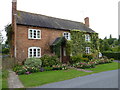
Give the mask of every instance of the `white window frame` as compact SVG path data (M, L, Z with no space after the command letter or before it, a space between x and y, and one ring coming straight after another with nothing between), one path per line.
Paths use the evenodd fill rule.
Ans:
M85 40L86 42L90 42L90 35L89 34L85 34Z
M90 52L90 47L86 47L85 50L86 54L89 54Z
M71 40L70 33L68 32L63 32L63 36L68 40ZM68 35L65 35L66 34Z
M36 39L41 39L41 30L37 29L28 29L28 39ZM36 38L34 38L34 37L34 31L36 31L36 36L35 34ZM31 38L30 31L32 31L32 36ZM38 37L38 30L40 33L39 34L39 38Z
M28 58L40 58L41 56L41 48L39 47L29 47L28 50ZM32 49L32 55L31 57L30 55L30 49ZM34 51L33 50L36 49L36 56L34 56ZM40 49L39 53L40 53L38 57L38 49Z

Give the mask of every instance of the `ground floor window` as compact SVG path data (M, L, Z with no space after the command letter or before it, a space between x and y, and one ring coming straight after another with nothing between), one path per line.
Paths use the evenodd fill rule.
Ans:
M90 47L86 47L86 54L89 54L90 52Z
M30 57L34 58L33 57L37 58L41 57L41 48L39 47L29 47L28 50L28 58L32 58Z

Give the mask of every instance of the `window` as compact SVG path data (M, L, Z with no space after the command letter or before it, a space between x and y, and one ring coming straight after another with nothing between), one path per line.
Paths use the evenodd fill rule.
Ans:
M68 32L64 32L63 35L67 40L70 40L70 33Z
M37 29L28 29L28 38L31 39L41 39L41 30Z
M90 42L90 35L89 34L85 34L85 41Z
M29 47L28 50L28 58L34 57L37 58L41 57L41 48L39 47Z
M86 47L86 54L89 54L90 52L90 47Z

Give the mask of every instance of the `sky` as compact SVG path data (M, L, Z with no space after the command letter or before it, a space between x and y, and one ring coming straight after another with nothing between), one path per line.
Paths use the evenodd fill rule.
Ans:
M91 28L96 32L99 33L99 38L103 38L102 39L107 36L108 39L111 33L113 38L118 38L118 3L120 0L17 0L17 10L25 11L35 13L41 14L54 17L71 20L75 21L82 22L84 23L84 19L85 17L89 17L90 27ZM4 28L6 25L11 23L11 20L12 0L1 0L0 3L0 13L1 11L0 18L0 30L1 30L4 37L5 38L6 38L5 35Z

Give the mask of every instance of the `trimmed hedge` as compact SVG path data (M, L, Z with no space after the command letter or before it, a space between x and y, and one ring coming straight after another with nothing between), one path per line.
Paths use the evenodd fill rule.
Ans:
M114 58L116 60L120 60L120 52L113 52L115 53L109 52L106 52L102 53L102 55L107 57L110 58Z

